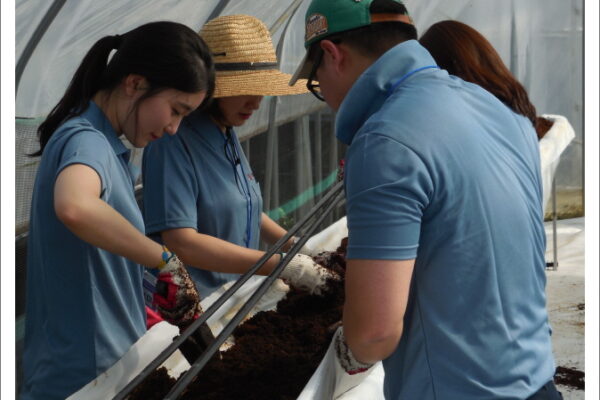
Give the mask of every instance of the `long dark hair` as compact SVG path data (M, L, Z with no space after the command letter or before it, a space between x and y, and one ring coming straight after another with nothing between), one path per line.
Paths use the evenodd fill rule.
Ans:
M525 89L516 79L505 65L501 58L488 40L472 27L461 22L450 20L446 20L434 24L423 34L419 41L431 54L439 66L451 74L459 77L466 81L477 84L491 93L515 112L528 118L536 129L539 138L544 135L539 131L544 128L538 126L535 107L531 102Z
M165 89L174 89L188 93L206 91L207 95L201 107L210 100L214 91L215 72L210 50L200 36L188 27L179 23L162 21L145 24L122 35L106 36L97 41L87 53L75 73L64 95L38 129L40 148L33 156L41 155L51 136L60 125L71 117L81 114L87 109L89 102L98 91L114 89L128 74L137 74L143 76L149 84L149 90L139 99L137 104ZM112 50L116 50L109 62L108 58Z

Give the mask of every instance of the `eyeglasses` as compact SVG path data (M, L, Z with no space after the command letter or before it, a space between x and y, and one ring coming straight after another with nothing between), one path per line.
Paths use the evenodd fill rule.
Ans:
M314 83L314 78L316 74L316 71L321 63L324 51L320 48L318 48L316 57L309 75L308 80L306 85L308 89L317 99L321 101L326 101L322 95L320 90L320 86L318 82Z

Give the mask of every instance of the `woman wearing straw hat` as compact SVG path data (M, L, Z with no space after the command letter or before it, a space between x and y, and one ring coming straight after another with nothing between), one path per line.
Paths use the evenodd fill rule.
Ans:
M208 111L194 113L183 120L177 135L154 142L145 150L143 163L144 185L144 213L147 234L161 240L189 266L197 267L188 269L201 295L205 297L225 283L235 279L257 262L264 253L257 250L260 238L272 244L285 235L286 231L262 212L262 200L260 188L241 149L234 127L243 125L259 107L262 97L306 93L305 81L291 87L287 84L291 76L277 70L277 60L268 29L260 20L247 15L219 16L205 24L200 33L212 52L215 60L216 76L215 100ZM305 255L297 254L280 276L294 286L318 292L330 274ZM275 268L281 256L275 254L257 273L267 275Z

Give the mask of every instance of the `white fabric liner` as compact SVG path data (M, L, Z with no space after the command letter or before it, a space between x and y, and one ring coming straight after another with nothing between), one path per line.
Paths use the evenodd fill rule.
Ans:
M108 370L90 382L66 400L103 400L112 398L134 378L154 359L171 343L173 338L179 335L179 328L164 321L155 325L140 338L121 359ZM177 376L191 366L177 349L174 354L163 364L169 371L172 376Z
M564 116L544 114L543 117L554 122L551 128L539 142L539 146L541 163L541 169L543 189L543 206L546 208L551 195L552 183L557 167L560 161L561 155L575 136L575 132L567 119Z

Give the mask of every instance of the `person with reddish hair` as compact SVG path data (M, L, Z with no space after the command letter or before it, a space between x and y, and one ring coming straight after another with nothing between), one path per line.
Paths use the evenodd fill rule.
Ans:
M519 81L514 77L490 42L479 32L470 26L461 22L452 20L445 20L433 24L421 37L419 41L421 45L427 49L440 67L468 82L474 83L484 88L516 113L524 116L531 121L536 131L542 163L543 197L543 208L547 205L550 195L550 188L552 181L553 171L557 166L560 155L575 136L574 130L565 116L545 114L539 116L525 89Z
M457 76L466 81L477 84L491 93L515 112L528 118L535 128L539 140L546 134L553 124L551 120L537 116L536 110L522 84L514 77L490 42L480 33L470 26L461 22L452 20L445 20L433 24L419 39L420 44L427 49L441 68L446 70L451 74Z

